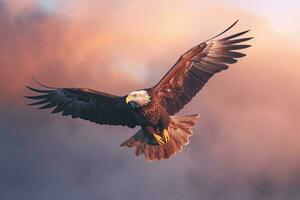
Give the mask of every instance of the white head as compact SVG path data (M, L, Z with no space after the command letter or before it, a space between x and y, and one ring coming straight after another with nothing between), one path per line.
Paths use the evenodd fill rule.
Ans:
M150 101L150 96L146 90L141 90L137 91L134 91L128 94L128 96L126 97L126 101L127 105L129 102L132 106L137 107L141 107L147 105L151 100Z

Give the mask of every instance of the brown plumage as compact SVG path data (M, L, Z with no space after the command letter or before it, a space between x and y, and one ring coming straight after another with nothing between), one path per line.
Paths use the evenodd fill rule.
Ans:
M195 126L198 115L180 116L172 116L179 111L189 102L214 74L223 70L227 69L229 64L236 63L238 58L244 57L246 55L237 51L251 46L242 43L253 38L250 37L239 38L250 30L241 32L219 39L215 39L233 27L237 22L218 35L194 47L182 55L176 63L162 79L153 87L146 89L135 91L125 96L117 96L89 89L71 88L52 88L36 82L45 89L38 89L28 86L29 89L40 94L36 96L26 96L30 99L35 101L29 105L43 105L38 109L54 108L52 113L57 113L61 112L64 115L69 115L73 118L79 118L100 124L117 125L121 125L130 127L141 126L141 129L137 133L122 144L121 146L134 147L136 156L145 155L146 160L158 160L165 159L181 151L184 145L188 144L189 138L192 134L192 128Z

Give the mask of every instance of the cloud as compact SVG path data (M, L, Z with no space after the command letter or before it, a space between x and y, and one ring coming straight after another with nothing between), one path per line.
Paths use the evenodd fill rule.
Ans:
M118 92L124 89L124 85L135 85L138 81L133 77L123 71L118 72L114 69L119 66L113 66L114 58L110 56L114 47L109 46L113 41L113 36L110 36L109 32L101 31L101 26L95 30L90 30L88 24L77 24L73 21L65 19L61 17L42 12L36 8L28 12L20 12L11 14L9 4L3 3L0 8L1 10L1 16L0 23L2 28L0 41L2 45L0 53L1 66L1 90L4 99L9 100L16 99L16 95L20 95L23 91L24 85L30 83L31 77L34 76L41 80L55 86L73 86L88 86L98 88L104 90L112 90ZM124 60L125 64L128 61Z
M22 4L18 1L1 1L0 6L0 63L1 67L0 80L1 99L0 114L0 170L0 199L22 198L27 199L132 199L139 197L146 199L256 199L295 199L299 194L299 167L300 128L298 124L299 103L300 99L298 73L300 44L296 40L274 30L268 20L231 5L175 1L172 5L164 2L160 4L142 1L60 1L53 4L55 9L45 11L37 1L28 1ZM251 28L250 35L256 38L250 43L254 46L245 51L248 55L228 70L215 76L180 114L200 112L201 118L189 145L182 153L169 160L157 163L147 163L140 159L135 158L130 150L118 147L120 143L136 131L121 127L99 126L91 123L42 112L24 106L24 100L19 97L25 94L24 86L29 83L32 75L52 86L88 87L118 94L124 94L131 90L155 84L164 74L182 53L194 45L220 32L233 22L236 18L240 18L240 22L233 32Z

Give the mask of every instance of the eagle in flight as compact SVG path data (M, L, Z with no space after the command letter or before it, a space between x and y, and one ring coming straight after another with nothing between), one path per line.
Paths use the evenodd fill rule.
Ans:
M177 116L173 115L178 112L189 102L214 74L227 69L229 64L236 63L238 58L244 57L245 54L237 51L247 48L252 45L242 44L254 37L243 37L249 30L244 31L219 39L218 38L234 26L239 21L237 21L224 31L216 36L192 48L181 56L178 60L162 79L153 87L134 91L125 96L118 96L89 89L77 88L56 88L45 86L36 81L42 88L39 89L27 86L30 90L40 94L26 97L34 101L28 105L40 105L39 109L44 109L53 108L52 113L61 113L65 116L70 116L73 118L79 118L100 124L113 125L120 125L132 128L139 126L142 128L120 146L134 147L136 156L144 155L146 160L159 160L166 159L182 150L183 146L188 144L194 126L199 115Z

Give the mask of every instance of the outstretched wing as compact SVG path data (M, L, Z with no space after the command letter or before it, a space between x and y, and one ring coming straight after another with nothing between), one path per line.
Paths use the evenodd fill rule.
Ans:
M39 95L31 96L25 96L28 98L34 101L34 102L28 105L42 105L38 109L43 109L54 108L52 113L58 113L62 112L62 115L67 116L69 115L73 118L79 118L91 121L99 124L116 125L120 125L127 126L133 128L138 125L138 122L125 103L125 97L114 96L110 94L104 93L89 89L73 88L53 88L47 87L47 85L45 89L38 89L27 86L27 88L34 92L39 93Z
M226 32L237 23L237 21L227 29L218 35L194 47L182 55L172 68L169 71L157 85L152 88L153 96L160 99L161 104L166 108L168 113L172 115L179 111L186 104L187 104L214 74L228 68L228 64L232 64L237 62L237 58L245 57L245 54L235 51L250 47L251 45L240 44L253 38L251 37L238 38L248 32L249 30L237 33L233 35L220 39L214 39L217 37Z

